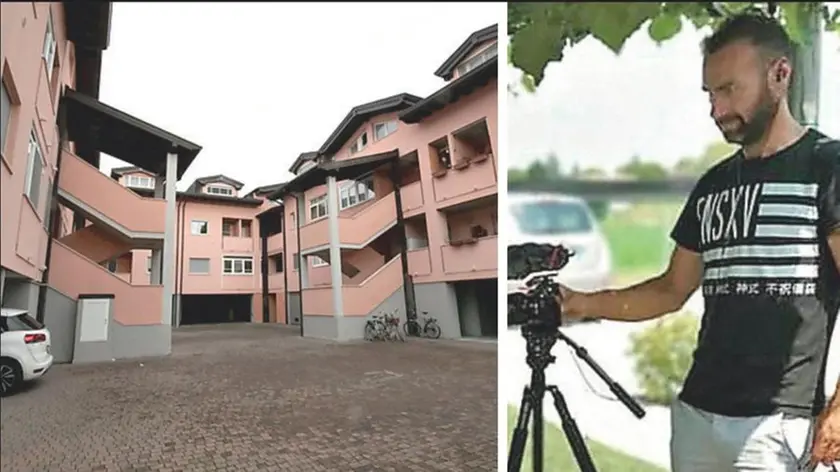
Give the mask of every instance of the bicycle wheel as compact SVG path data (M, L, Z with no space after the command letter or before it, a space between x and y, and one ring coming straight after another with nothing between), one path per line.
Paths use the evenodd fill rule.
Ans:
M441 330L439 326L435 322L431 322L426 324L424 328L424 336L434 339L438 339L441 335Z
M415 320L408 320L404 323L403 327L405 335L410 336L419 336L421 333L421 328L419 323Z
M377 333L376 327L374 325L371 321L367 321L364 328L364 339L367 341L371 341L375 340Z

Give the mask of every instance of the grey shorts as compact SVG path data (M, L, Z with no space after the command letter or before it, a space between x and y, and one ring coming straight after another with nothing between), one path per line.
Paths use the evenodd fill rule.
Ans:
M813 436L813 420L806 418L796 418L781 414L758 417L729 417L703 411L677 400L672 404L671 413L672 436L671 441L671 472L740 472L744 471L767 472L797 472L804 471L827 472L832 469L824 466L813 469L807 467Z

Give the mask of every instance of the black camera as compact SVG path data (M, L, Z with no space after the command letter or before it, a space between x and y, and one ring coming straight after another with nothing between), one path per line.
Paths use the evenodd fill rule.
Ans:
M555 298L559 288L556 278L558 272L567 265L574 252L561 245L527 243L508 247L508 275L508 326L525 325L552 330L560 326L560 317L556 307Z

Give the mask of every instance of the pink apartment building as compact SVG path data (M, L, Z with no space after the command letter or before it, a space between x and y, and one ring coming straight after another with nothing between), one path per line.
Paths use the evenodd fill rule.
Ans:
M243 183L222 175L198 178L185 192L177 192L174 325L235 321L301 324L302 335L340 339L361 338L365 316L378 311L397 309L402 314L427 312L438 319L445 337L495 336L497 313L497 160L497 27L493 26L474 33L435 72L447 83L437 92L424 99L406 93L354 107L318 151L302 153L289 170L298 176L286 183L260 187L242 195ZM153 251L140 248L107 261L110 272L134 285L150 284L154 265ZM151 196L157 182L154 174L134 166L114 169L111 177L141 196Z
M475 32L434 71L446 84L426 99L404 93L354 107L318 150L301 154L290 169L297 176L289 182L255 190L250 196L264 196L280 204L260 212L264 253L263 308L267 319L302 321L302 335L340 339L361 338L366 315L397 309L403 319L410 314L427 312L439 321L444 337L495 336L497 323L497 95L497 25Z
M58 362L78 362L169 354L171 347L171 328L176 281L177 207L175 185L202 148L197 145L98 101L101 64L109 40L111 7L109 2L4 2L0 5L2 86L0 114L0 191L2 195L2 223L0 247L0 303L5 307L26 308L51 328L53 352ZM141 197L98 170L101 152L132 164L156 180L150 195ZM151 256L150 279L145 283L136 283L107 270L109 261L135 249L149 250Z
M175 325L210 323L262 321L261 310L261 271L259 265L260 243L257 213L269 207L270 202L250 195L240 196L244 184L223 174L196 179L185 192L177 192L176 217L175 300L175 313L173 321ZM118 256L108 261L108 270L133 284L150 284L154 255L150 250L138 249ZM135 166L112 169L112 178L140 195L151 195L156 183L155 176Z

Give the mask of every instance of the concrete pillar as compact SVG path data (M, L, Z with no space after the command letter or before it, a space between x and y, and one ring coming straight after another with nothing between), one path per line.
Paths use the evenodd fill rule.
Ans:
M150 284L155 285L162 285L162 248L152 249L151 257L150 280ZM163 176L155 176L154 198L159 199L165 199L165 181Z
M343 317L343 299L342 282L341 261L338 213L339 215L339 195L335 176L331 175L327 177L327 195L330 263L331 282L334 312L335 317Z
M172 325L172 308L175 277L174 270L175 266L176 232L176 190L178 155L174 152L170 151L167 156L166 164L165 187L166 210L165 215L165 227L162 257L162 281L163 289L162 312L162 325Z

